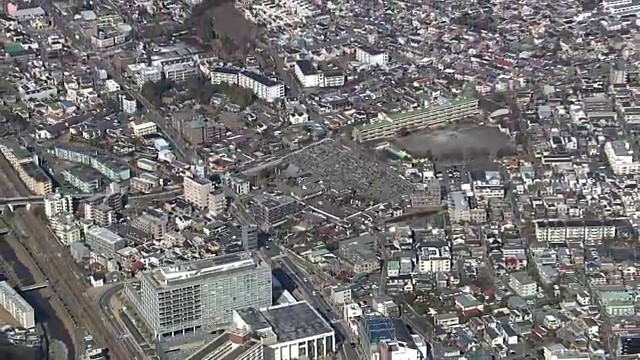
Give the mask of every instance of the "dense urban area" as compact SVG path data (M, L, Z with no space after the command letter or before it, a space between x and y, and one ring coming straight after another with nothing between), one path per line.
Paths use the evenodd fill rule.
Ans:
M78 0L1 0L0 45L0 359L223 360L341 359L346 360L541 359L548 360L637 359L640 355L640 189L640 5L636 0L568 1L358 1Z

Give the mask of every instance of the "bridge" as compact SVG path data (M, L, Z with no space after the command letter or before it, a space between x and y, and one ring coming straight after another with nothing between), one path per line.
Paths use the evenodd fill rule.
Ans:
M12 212L14 207L23 207L29 205L43 204L45 196L37 195L33 196L15 197L10 197L0 198L0 207L8 207ZM168 195L178 194L182 191L181 187L177 189L170 189L151 193L132 196L129 197L130 200L142 200L147 198L167 196ZM70 194L72 197L81 201L100 194L101 193L84 193L80 194Z
M24 286L19 286L18 289L20 292L24 292L42 289L47 287L49 286L49 282L47 281L43 283L38 283L30 285Z

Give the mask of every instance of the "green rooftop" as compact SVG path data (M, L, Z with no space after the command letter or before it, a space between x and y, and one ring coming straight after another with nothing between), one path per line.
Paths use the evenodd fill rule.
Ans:
M22 45L18 43L8 43L10 44L5 44L5 45L4 49L6 53L11 54L15 54L20 53L23 49Z

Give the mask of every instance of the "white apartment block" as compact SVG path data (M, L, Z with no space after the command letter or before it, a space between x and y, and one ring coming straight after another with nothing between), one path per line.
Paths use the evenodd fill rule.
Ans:
M387 65L389 61L389 57L387 53L383 51L364 46L356 47L356 60L362 63L372 66L378 66L383 67Z
M582 220L580 219L572 220L547 219L549 220L538 220L534 222L536 238L538 241L553 242L564 242L573 240L577 241L596 242L606 239L613 239L616 235L616 227L614 221L593 219L594 220Z
M147 135L154 134L158 132L158 128L155 122L149 121L145 121L141 119L136 119L129 124L132 129L135 137L141 137Z
M243 88L249 89L259 98L269 103L274 101L279 98L283 98L285 94L285 88L283 82L275 81L256 73L247 71L241 71L238 76L238 85Z
M122 111L128 114L132 114L136 113L137 109L137 102L136 100L125 95L120 96L121 102Z
M44 202L45 210L45 214L48 219L50 219L60 214L70 212L71 214L74 210L73 201L73 197L70 195L63 195L60 193L52 193L45 195Z
M210 80L212 84L220 84L225 83L231 85L237 85L245 89L249 89L259 98L269 103L273 102L279 98L284 98L285 94L285 87L283 82L268 78L256 72L224 67L217 67L212 69L209 73Z
M156 82L162 80L162 71L160 67L156 66L149 66L145 64L139 63L141 64L132 64L128 66L127 71L132 74L133 78L135 82L138 87L142 87L145 83L150 82Z
M449 249L446 245L441 247L422 247L417 255L418 271L423 274L430 273L445 272L449 272L451 268L451 254Z
M615 175L627 175L640 173L640 162L634 159L634 155L629 143L625 141L617 140L619 141L607 142L604 146L604 151L611 168Z
M344 85L344 74L338 70L330 70L322 71L318 70L310 60L299 60L295 62L294 68L294 72L302 87L338 87Z
M0 281L0 304L13 318L17 320L21 327L28 329L34 328L36 324L35 321L35 312L32 306L23 298L5 281Z
M504 185L499 171L481 171L479 172L471 172L473 194L478 198L504 198L505 194L504 189Z
M538 291L538 286L536 282L529 277L526 272L517 272L509 274L509 285L516 294L524 298L529 297L535 297Z

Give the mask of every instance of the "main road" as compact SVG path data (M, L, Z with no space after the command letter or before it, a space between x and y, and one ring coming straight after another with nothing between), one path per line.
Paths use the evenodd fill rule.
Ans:
M344 324L340 316L336 315L331 309L330 304L320 295L320 291L314 287L311 281L306 278L304 273L286 256L276 260L275 264L279 265L298 286L298 288L304 295L303 297L327 319L329 319L334 328L336 328L342 337L343 341L342 345L339 350L345 360L358 359L359 357L355 349L351 348L348 342L350 331Z

